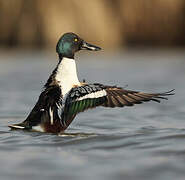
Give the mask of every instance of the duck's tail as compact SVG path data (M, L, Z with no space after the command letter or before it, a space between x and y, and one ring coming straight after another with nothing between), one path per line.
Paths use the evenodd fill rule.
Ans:
M21 123L17 124L12 124L7 126L13 130L20 129L25 130L23 129L27 129L24 123Z

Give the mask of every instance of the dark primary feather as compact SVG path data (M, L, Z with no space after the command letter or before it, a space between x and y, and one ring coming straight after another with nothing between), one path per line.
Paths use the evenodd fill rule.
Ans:
M113 107L111 108L117 107L132 106L135 104L140 104L147 101L154 101L160 103L160 100L163 99L167 100L168 99L164 96L174 95L173 90L167 92L161 93L146 93L135 91L127 90L123 89L120 87L115 87L107 86L106 88L107 96L107 100L103 105L103 106L108 107Z

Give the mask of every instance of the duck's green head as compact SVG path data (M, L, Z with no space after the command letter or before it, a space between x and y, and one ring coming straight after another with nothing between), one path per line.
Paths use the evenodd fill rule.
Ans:
M73 58L74 58L74 54L78 51L83 49L95 51L101 50L101 48L94 45L92 45L88 43L83 40L77 35L73 33L65 33L59 40L56 47L56 51L58 54L60 59L64 57Z

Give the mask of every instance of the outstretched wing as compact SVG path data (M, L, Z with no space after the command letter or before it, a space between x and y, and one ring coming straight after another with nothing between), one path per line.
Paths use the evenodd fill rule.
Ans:
M65 125L70 118L78 113L97 106L102 106L114 108L115 107L133 106L135 104L141 104L142 102L149 101L153 101L160 102L160 99L168 99L164 96L172 95L173 90L168 92L162 93L145 93L134 91L126 90L120 87L112 86L105 86L101 84L89 84L82 86L73 88L69 93L66 99L66 101L63 113L62 124Z

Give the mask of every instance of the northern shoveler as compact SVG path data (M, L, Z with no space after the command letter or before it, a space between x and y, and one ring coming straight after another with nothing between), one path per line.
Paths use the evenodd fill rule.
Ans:
M59 57L59 61L56 67L50 76L47 82L44 87L44 89L39 97L38 101L26 119L26 120L21 123L17 124L9 125L10 128L14 129L33 130L37 131L55 133L59 133L64 132L73 120L77 114L91 108L94 108L98 106L110 107L112 108L117 107L132 106L135 104L140 104L146 101L151 101L160 102L160 99L167 99L166 96L173 94L173 90L163 93L146 93L135 91L127 90L120 87L114 86L109 86L97 83L91 84L83 83L79 81L77 74L76 66L76 62L74 58L75 53L81 50L86 50L97 51L101 50L101 48L86 42L74 33L65 33L59 40L56 47L56 51Z

